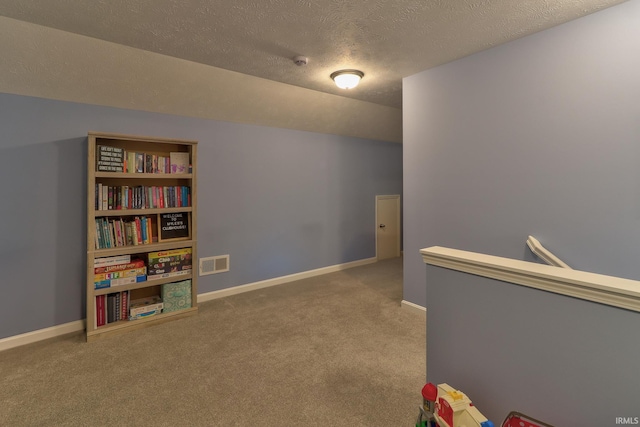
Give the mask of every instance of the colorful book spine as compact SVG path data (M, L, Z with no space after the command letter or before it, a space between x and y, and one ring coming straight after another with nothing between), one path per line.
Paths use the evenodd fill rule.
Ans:
M104 326L106 324L106 320L105 313L106 315L105 302L105 295L99 295L94 299L96 299L95 314L95 323L96 327Z
M120 292L114 292L104 295L95 296L95 317L94 326L98 327L119 321L129 319L129 291L124 291Z
M157 265L162 264L169 263L173 265L186 264L191 264L192 260L190 252L187 254L166 256L157 258L149 256L148 259L148 265Z
M102 273L94 274L94 282L97 282L114 279L123 278L135 277L144 275L148 272L146 267L140 267L131 269L118 271L113 271Z
M167 259L166 261L164 257L162 262L153 262L148 264L148 269L157 269L166 268L177 267L185 265L191 265L191 260L184 259L177 257L177 259Z
M110 265L95 267L94 263L94 273L96 274L105 273L113 271L119 271L145 267L144 260L140 259L129 260L131 262Z
M149 277L157 275L162 275L168 273L187 270L191 270L192 266L190 262L188 263L180 263L169 266L159 267L150 267L148 270L148 275Z
M133 277L128 277L111 279L94 282L94 289L103 289L117 286L121 286L139 283L147 281L147 275L140 275Z
M116 256L108 257L94 258L94 268L101 267L111 266L121 264L126 264L131 262L131 255L120 255Z
M114 294L108 294L107 297L107 308L106 312L107 316L107 323L112 323L116 321L116 302L115 304L116 295Z
M176 255L191 255L193 249L189 248L182 248L180 249L175 249L163 251L151 252L148 253L148 259L157 259L171 256Z
M144 153L135 153L135 172L138 173L144 173L144 162L145 158Z
M120 295L121 295L121 311L120 316L121 320L126 320L128 319L129 307L129 292L127 291L122 291Z

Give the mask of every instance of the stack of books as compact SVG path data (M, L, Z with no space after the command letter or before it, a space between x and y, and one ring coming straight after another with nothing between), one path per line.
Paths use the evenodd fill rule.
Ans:
M192 269L192 248L177 249L148 253L148 267L147 276L148 280L154 280L164 278L180 276L190 274Z
M94 261L94 289L101 289L143 282L147 280L147 268L143 259L131 259L131 255L122 255L113 257L97 258Z
M169 174L186 174L191 173L190 156L189 152L170 152L168 156L159 155L150 153L127 151L121 148L101 145L97 145L96 158L97 162L96 167L97 172L115 172L138 173Z
M138 282L146 280L146 266L143 259L131 259L131 255L121 255L112 257L98 258L94 259L94 285L95 289L109 288ZM122 320L126 320L129 316L130 294L128 290L117 291L95 296L95 326L97 327Z

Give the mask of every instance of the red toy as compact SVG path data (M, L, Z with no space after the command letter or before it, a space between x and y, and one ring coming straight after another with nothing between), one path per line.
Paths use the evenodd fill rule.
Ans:
M553 427L553 426L538 420L529 417L525 415L518 412L513 411L508 414L503 423L501 427Z

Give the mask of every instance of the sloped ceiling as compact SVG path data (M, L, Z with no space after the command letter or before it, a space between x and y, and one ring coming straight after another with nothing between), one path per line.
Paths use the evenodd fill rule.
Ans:
M364 1L326 0L235 0L231 1L187 0L3 0L0 4L0 15L28 22L262 78L387 106L401 108L401 78L520 37L542 30L623 2L619 0L377 0ZM363 71L365 76L360 86L349 91L337 89L329 77L332 72L344 68L355 68ZM291 58L299 55L309 57L307 66L296 66Z

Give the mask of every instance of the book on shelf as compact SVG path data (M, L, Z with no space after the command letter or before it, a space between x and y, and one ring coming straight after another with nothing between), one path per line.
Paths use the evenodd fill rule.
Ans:
M187 270L191 270L192 266L191 262L180 262L171 266L155 267L149 267L148 272L149 277L160 275Z
M130 262L123 263L113 264L102 266L95 267L95 262L94 265L94 273L97 274L110 272L115 271L119 271L133 269L137 268L146 267L144 260L139 258L135 259L131 259L129 255Z
M120 295L121 295L121 299L120 310L121 308L120 316L121 320L127 320L128 318L129 306L129 291L122 291Z
M175 174L184 174L189 173L189 167L190 161L189 156L190 156L188 152L170 152L170 162L171 164L170 173Z
M154 236L154 229L151 217L145 216L138 216L129 218L115 217L99 217L95 219L96 226L96 233L95 237L96 243L96 249L104 249L127 246L149 244L157 241L157 235Z
M156 269L176 267L176 268L183 265L192 265L192 260L191 253L184 254L179 254L160 257L155 257L148 254L147 263L149 269Z
M95 220L95 249L99 249L103 247L104 243L101 231L101 226L100 221Z
M143 282L147 281L148 277L147 275L139 275L137 276L129 277L125 277L95 281L94 282L94 290L103 289L112 287L129 285Z
M145 298L133 300L130 301L129 316L129 320L135 320L140 318L147 317L157 314L161 313L163 308L163 304L162 299L158 296L154 296Z
M189 246L188 248L173 249L161 251L149 252L147 256L150 263L170 261L174 260L169 257L180 257L175 259L191 259L192 250Z
M125 171L128 173L147 173L160 174L169 173L170 165L170 157L151 153L147 153L130 151L126 151L124 156L125 160Z
M119 255L115 256L107 257L94 258L94 268L110 266L121 264L126 264L131 262L131 255Z
M102 273L98 273L94 274L94 282L97 282L121 278L127 278L134 277L143 276L147 274L147 266L123 270L106 272Z
M137 186L133 187L127 186L108 186L105 184L97 184L95 194L96 200L95 202L96 210L115 210L138 209L163 208L190 207L190 188L187 186Z
M106 324L106 316L105 318L106 311L105 307L106 303L106 295L99 295L95 297L95 326L98 327L102 326Z
M94 209L99 211L102 207L102 183L96 183L95 186L95 198Z
M167 278L177 277L190 274L191 273L191 269L186 269L188 270L175 271L162 274L152 275L147 276L147 280L151 281L160 279Z
M155 173L155 171L153 165L153 155L149 153L145 153L145 173Z
M102 193L101 197L102 203L102 210L108 210L109 206L108 191L108 186L104 185L102 185Z
M185 265L191 265L191 259L180 259L177 255L175 260L170 257L166 258L162 258L162 262L153 260L155 262L150 262L147 266L148 270L155 269L170 268L179 267ZM185 268L180 268L183 269Z
M99 327L122 320L127 320L129 316L129 290L109 293L105 295L99 295L95 297L95 317L94 326Z
M146 218L142 217L140 220L141 236L141 240L143 244L147 244L150 243L151 239L149 239L150 226L149 228L148 226L148 222Z
M127 151L125 156L126 160L126 172L129 173L134 173L136 169L136 153L131 151Z
M135 172L138 173L144 173L144 163L145 159L144 157L144 153L135 153Z
M107 323L112 323L118 320L116 316L117 312L116 301L116 294L108 294L107 297L107 308L106 312L107 318Z

